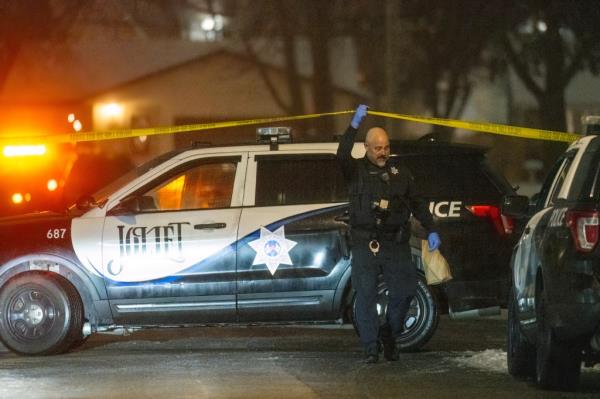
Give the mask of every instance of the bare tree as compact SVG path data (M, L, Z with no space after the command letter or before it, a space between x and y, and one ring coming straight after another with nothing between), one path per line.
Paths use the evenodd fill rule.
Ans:
M331 64L329 46L334 35L333 2L327 1L312 0L305 3L303 16L304 20L304 24L309 41L311 54L313 75L312 78L312 88L314 108L316 112L330 112L333 108L333 87L331 73Z
M538 103L541 129L566 130L565 103L565 91L575 74L583 70L588 70L594 74L598 74L598 63L600 59L600 8L597 1L584 0L574 1L554 0L548 1L529 0L525 1L515 1L509 21L512 21L503 39L503 45L509 62L527 89L536 99Z
M297 48L299 40L304 38L308 43L312 66L311 87L311 108L316 112L330 112L333 107L333 87L330 63L330 52L331 40L337 33L336 13L340 10L338 1L329 1L311 0L300 2L292 0L238 0L238 21L240 25L240 37L248 53L254 60L264 81L275 100L284 112L291 114L301 114L306 112L305 107L307 103L302 90L302 78L299 71ZM259 61L259 43L266 45L280 44L283 55L287 89L283 93L277 90L266 70L266 66ZM323 129L328 130L332 127L328 120L323 120Z
M0 91L4 87L6 80L19 53L25 46L44 44L50 53L54 45L60 44L79 33L79 29L85 28L90 24L98 24L106 28L127 26L137 34L146 37L182 37L182 19L186 11L197 9L198 5L192 0L124 0L110 3L96 0L38 0L34 1L0 1ZM118 16L110 12L119 9ZM40 63L45 58L40 55Z
M8 1L0 2L0 91L2 89L21 48L29 43L44 41L59 41L64 40L69 30L86 0L67 0L60 2L48 0L39 0L35 2Z
M176 38L181 37L183 32L182 21L183 16L186 10L192 9L198 7L195 3L182 0L123 0L119 2L122 9L126 12L140 32L149 37L172 37ZM207 7L210 7L212 1L208 1Z
M285 1L265 0L250 3L244 0L237 0L238 6L238 11L235 16L239 27L237 33L238 39L242 42L247 53L258 69L260 75L274 100L285 113L292 114L304 114L304 100L301 88L301 83L296 54L296 38L297 32L295 28L297 16L293 8L293 4ZM287 93L279 91L268 72L268 66L261 61L259 53L263 50L263 46L280 46L284 61L284 72L286 76Z
M402 111L394 108L404 106L410 103L418 103L434 117L460 118L475 83L474 72L487 64L486 48L503 27L502 17L508 6L503 0L480 1L476 0L406 0L402 2L383 0L372 1L354 0L353 36L357 45L360 63L366 82L376 96L375 103L385 103L395 111ZM381 99L385 94L387 101ZM436 126L437 131L444 130Z
M415 58L404 62L408 69L407 80L401 82L404 87L414 79L422 91L427 109L436 117L457 118L461 115L474 86L473 72L485 64L484 50L498 30L499 23L494 23L502 13L502 1L469 1L449 0L445 1L431 0L406 2L401 14L399 23L405 26L404 31L413 50L408 53Z

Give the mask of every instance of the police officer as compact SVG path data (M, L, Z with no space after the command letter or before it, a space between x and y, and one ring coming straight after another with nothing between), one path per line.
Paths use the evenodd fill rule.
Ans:
M352 248L352 285L356 292L356 320L361 343L366 350L368 363L376 363L379 357L378 348L379 322L376 308L378 277L381 272L389 290L389 300L387 316L388 339L384 341L384 355L387 360L398 360L398 352L394 343L403 331L405 317L417 287L417 270L412 262L409 244L410 232L409 218L412 213L427 231L430 250L436 250L441 242L438 234L433 231L433 220L426 203L419 195L413 179L408 170L389 161L390 150L388 134L378 126L368 130L364 145L367 153L363 159L354 159L351 154L358 128L367 114L367 106L359 105L348 128L342 137L337 152L337 156L350 190L350 217Z

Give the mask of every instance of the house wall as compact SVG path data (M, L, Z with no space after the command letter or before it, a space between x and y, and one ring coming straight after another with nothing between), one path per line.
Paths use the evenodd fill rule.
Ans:
M88 102L92 109L94 130L136 127L148 127L169 125L283 116L287 114L276 102L262 79L256 66L245 58L221 52L138 80L91 98ZM255 137L255 126L247 126L243 128L199 132L190 134L184 133L190 140L207 141L215 143L228 143L236 141L251 141ZM174 135L152 137L149 147L144 154L138 154L138 158L148 158L172 149L178 142ZM334 94L335 110L352 109L356 106L356 96L348 92L339 90ZM315 131L319 126L319 119L295 125L302 139L322 140ZM282 71L272 68L267 70L277 92L284 93L284 99L288 102L285 77ZM109 117L103 116L102 107L113 102L122 106L122 114ZM347 124L350 116L343 115L334 119L334 133L341 133ZM303 87L306 109L309 114L315 111L311 108L309 80L304 80ZM127 149L121 142L103 144L122 150ZM331 138L333 132L328 132L327 139Z

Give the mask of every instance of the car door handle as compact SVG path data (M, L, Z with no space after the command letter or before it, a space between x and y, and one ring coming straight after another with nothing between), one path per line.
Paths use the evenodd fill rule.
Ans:
M194 225L194 229L198 230L209 229L222 229L226 227L226 223L208 223L206 224L198 224Z
M338 222L349 223L350 219L350 218L349 214L345 213L345 214L334 217L334 220Z

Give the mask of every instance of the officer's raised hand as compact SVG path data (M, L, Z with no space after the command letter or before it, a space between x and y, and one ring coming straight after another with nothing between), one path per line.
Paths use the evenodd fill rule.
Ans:
M355 129L359 129L358 128L364 119L366 117L368 108L366 105L362 104L357 107L357 108L351 122L351 126Z
M428 236L428 242L429 250L430 252L434 251L439 248L441 244L441 240L437 232L430 232Z

